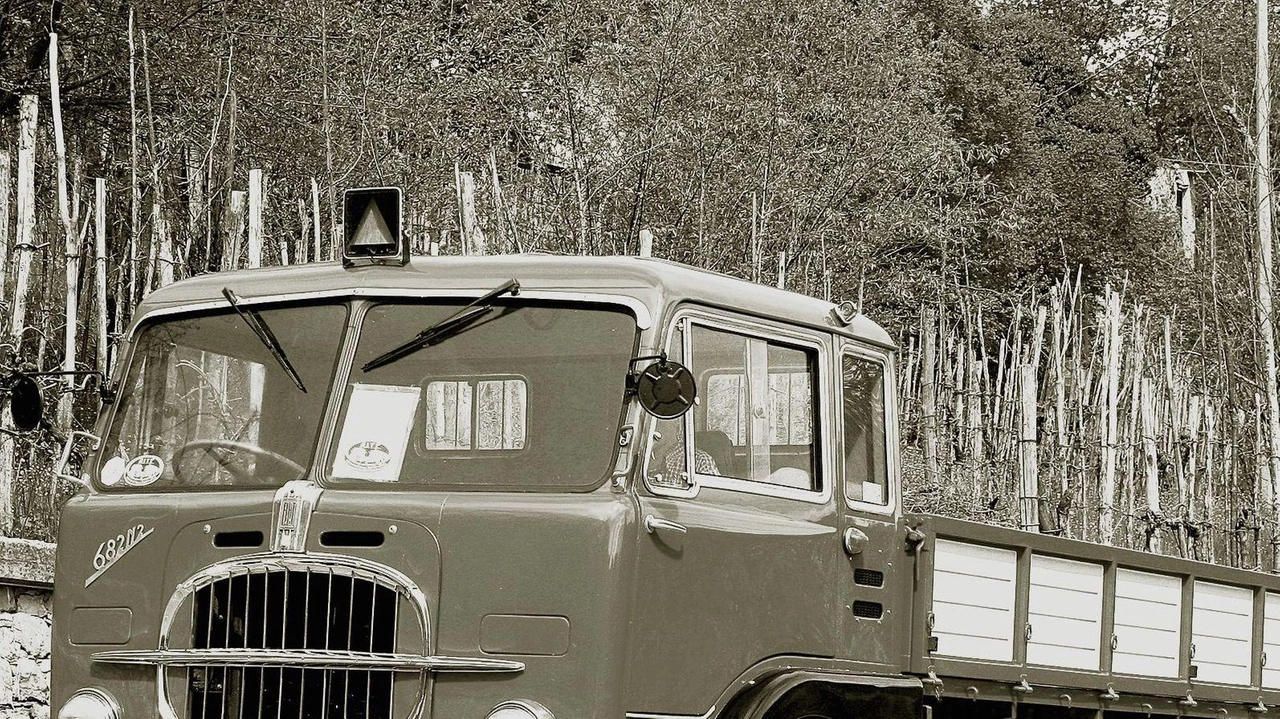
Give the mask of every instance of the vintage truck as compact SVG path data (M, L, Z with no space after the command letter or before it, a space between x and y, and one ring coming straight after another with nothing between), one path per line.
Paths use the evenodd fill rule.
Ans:
M52 709L60 719L399 719L754 718L1083 716L1087 713L1244 718L1279 704L1280 638L1280 582L1275 577L932 516L902 516L893 339L856 309L650 258L531 255L409 258L399 230L398 194L355 190L348 197L344 262L213 274L178 282L150 294L138 309L95 430L68 441L85 458L70 479L85 486L63 509L56 567ZM28 418L37 394L13 397Z

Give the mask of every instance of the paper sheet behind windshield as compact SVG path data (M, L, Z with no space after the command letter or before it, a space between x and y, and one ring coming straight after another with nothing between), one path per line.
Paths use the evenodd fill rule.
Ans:
M332 469L332 477L383 482L398 482L419 402L421 388L390 385L354 384Z

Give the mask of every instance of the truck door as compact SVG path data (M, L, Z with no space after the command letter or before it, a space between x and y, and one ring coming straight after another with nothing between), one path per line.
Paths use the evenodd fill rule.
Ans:
M652 422L643 482L638 483L637 571L628 659L627 711L642 714L704 715L737 677L755 665L784 656L832 656L836 649L840 571L844 569L827 444L820 439L833 430L833 382L826 374L832 358L829 337L709 312L689 312L676 322L668 346L670 355L689 365L698 381L698 403L682 419Z
M848 342L839 351L839 449L837 461L840 474L837 503L841 510L841 528L845 557L841 575L842 623L840 656L861 661L889 664L900 662L907 649L910 609L910 575L904 573L903 537L895 521L900 498L894 389L891 355L881 350Z

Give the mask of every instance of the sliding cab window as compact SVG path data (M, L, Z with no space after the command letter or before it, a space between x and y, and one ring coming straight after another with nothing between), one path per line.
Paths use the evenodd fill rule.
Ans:
M426 383L423 401L423 448L429 452L468 452L519 451L525 448L527 439L528 383L525 378L514 376L479 376L431 380Z
M676 338L685 340L684 354L698 381L699 401L684 418L659 423L660 439L650 465L650 483L685 487L691 474L705 485L765 493L821 490L816 420L818 355L817 350L714 327L689 322ZM672 342L672 350L682 343Z
M846 498L852 502L881 506L887 505L889 501L886 424L886 364L883 359L865 357L850 353L842 355L842 392L843 460Z

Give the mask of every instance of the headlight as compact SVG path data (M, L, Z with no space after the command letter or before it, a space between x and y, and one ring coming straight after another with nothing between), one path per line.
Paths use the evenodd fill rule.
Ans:
M489 714L487 719L554 719L553 714L544 707L536 702L524 700L515 700L499 703Z
M102 690L93 688L79 690L71 696L58 712L58 719L120 719L120 708L114 697Z

